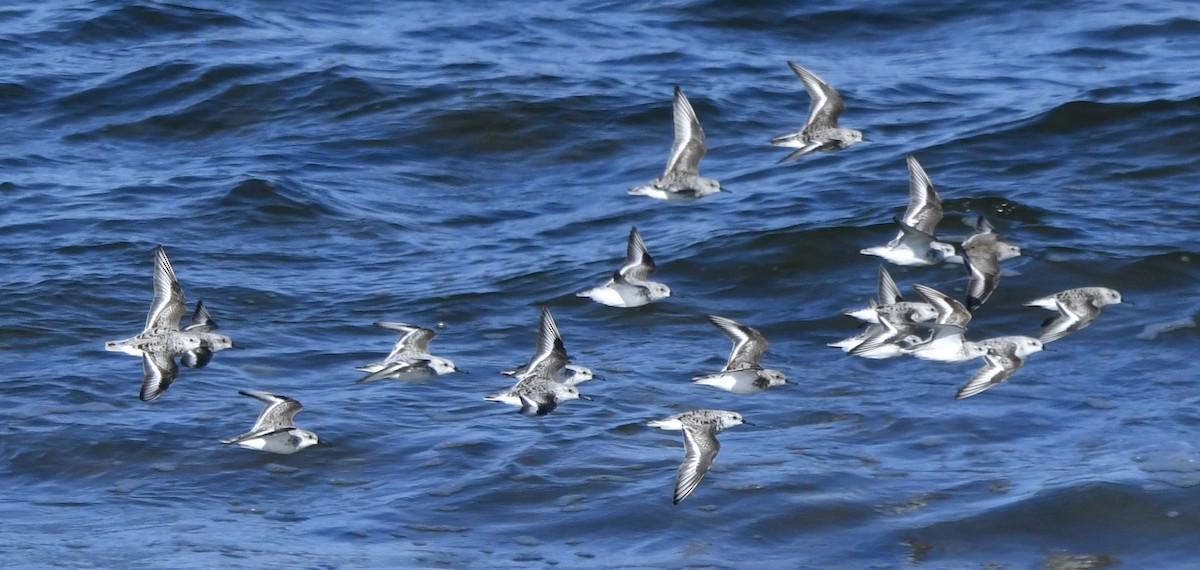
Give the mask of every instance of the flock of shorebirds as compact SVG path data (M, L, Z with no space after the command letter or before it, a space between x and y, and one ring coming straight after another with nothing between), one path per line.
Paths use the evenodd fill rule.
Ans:
M1057 311L1036 336L1006 336L971 342L964 336L974 311L988 300L1000 280L1002 261L1021 255L1020 248L1001 240L990 223L980 216L974 231L958 248L935 237L936 226L943 216L939 195L917 159L908 155L909 203L903 216L893 217L899 232L888 244L860 251L902 266L929 266L947 263L964 264L968 271L965 303L921 283L912 286L923 301L906 301L883 264L878 269L878 299L846 314L866 322L861 333L831 344L854 356L876 359L908 355L934 361L959 362L983 357L984 365L957 391L957 399L975 395L1010 378L1028 357L1049 343L1087 326L1105 305L1122 302L1118 291L1102 287L1073 288L1030 301L1027 305ZM180 373L176 358L186 367L201 368L220 350L236 347L230 338L215 332L216 324L203 301L198 302L186 326L180 324L187 311L184 295L163 247L154 249L154 298L142 333L130 338L106 343L106 349L142 357L144 375L140 395L145 402L159 398ZM517 407L523 415L549 415L561 402L583 398L577 385L596 377L589 368L571 363L551 312L543 306L535 351L527 364L502 372L518 379L512 387L484 398ZM707 150L703 129L686 95L676 86L673 99L674 139L664 174L649 183L629 189L629 194L665 200L693 200L722 191L720 182L699 175L699 164ZM747 423L739 412L698 408L648 423L651 427L683 431L685 455L676 475L673 498L676 504L690 496L711 465L720 447L715 435L727 428ZM784 161L816 151L838 151L863 140L860 131L837 126L845 105L839 93L806 68L788 62L812 99L806 122L801 131L772 139L773 145L795 148ZM692 382L746 395L789 383L783 372L762 367L759 362L769 343L757 330L725 317L710 315L707 319L733 342L733 346L723 370L694 378ZM378 326L398 332L400 337L384 360L358 367L367 374L359 382L389 379L420 381L460 371L451 360L431 354L428 347L437 334L429 328L394 322L377 322ZM606 306L636 308L670 296L670 287L648 279L656 267L638 230L630 229L625 261L604 284L576 293ZM238 392L257 399L266 405L250 430L221 442L286 455L319 443L316 433L295 427L294 416L302 407L296 399L267 392L246 390Z

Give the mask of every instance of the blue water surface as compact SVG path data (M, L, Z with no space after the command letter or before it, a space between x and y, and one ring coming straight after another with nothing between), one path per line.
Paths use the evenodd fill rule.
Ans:
M1200 366L1196 365L1200 232L1200 9L1192 2L788 2L264 2L98 0L87 2L9 2L0 8L0 111L7 136L0 159L0 559L13 568L764 567L793 568L1192 568L1200 563ZM1011 380L969 400L952 397L981 364L858 359L825 345L858 332L843 312L873 297L879 260L857 251L889 240L907 200L906 154L920 158L947 209L940 236L958 242L982 214L1026 254L1005 264L1000 286L971 322L972 338L1035 333L1048 313L1022 303L1072 286L1112 286L1131 302L1107 308L1091 326L1032 356ZM102 344L140 332L151 299L152 250L165 246L190 304L203 298L223 332L245 349L220 352L203 370L187 370L158 402L139 402L140 363ZM541 305L551 307L574 361L604 376L546 418L529 418L482 398L511 384L500 372L530 358ZM702 171L731 190L690 204L627 196L626 189L661 175L671 143L671 92L677 84L688 94L708 136ZM770 138L800 129L810 103L787 60L817 72L846 98L842 124L865 132L866 142L785 163ZM730 345L704 318L713 313L759 328L772 343L763 361L798 383L747 397L692 384L691 377L721 368ZM737 410L753 423L721 433L722 450L694 497L670 504L683 438L645 422L698 407ZM379 320L415 323L438 330L432 349L469 371L422 383L357 383L359 366L385 356L395 339ZM221 439L247 430L261 408L239 388L286 393L305 404L296 423L321 435L322 444L287 457L220 445ZM636 310L605 307L573 294L604 281L622 261L630 226L637 226L674 297ZM916 282L964 296L964 268L889 268L906 295Z

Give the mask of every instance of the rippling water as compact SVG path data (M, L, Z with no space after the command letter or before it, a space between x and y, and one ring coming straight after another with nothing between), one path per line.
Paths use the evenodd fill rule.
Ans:
M0 176L0 346L5 363L0 412L0 555L10 567L268 567L665 566L851 568L1191 568L1200 560L1200 397L1197 392L1200 228L1200 13L1193 2L846 2L494 3L446 2L96 2L10 2L0 9L0 107L7 135ZM1092 326L1035 355L1012 380L968 401L952 398L978 364L853 360L824 344L855 333L842 313L873 294L877 261L856 251L888 240L906 199L908 152L921 159L948 210L940 233L961 240L982 213L1027 254L1008 263L1000 288L971 324L974 337L1033 333L1047 314L1020 303L1062 289L1093 284L1117 288L1133 303L1108 308ZM203 370L187 370L159 402L138 401L138 360L103 350L103 342L137 333L150 301L151 251L165 245L189 300L205 299L224 332L248 349L222 352ZM552 307L570 353L608 380L583 385L593 401L570 402L537 420L481 399L511 382L497 372L529 358L541 304ZM659 175L671 142L670 95L676 83L688 92L711 147L701 169L733 191L686 205L625 196L625 189ZM841 123L865 131L866 143L780 165L770 137L799 129L809 102L785 61L805 64L840 90L848 106ZM722 433L724 448L694 497L672 507L671 485L683 448L678 434L650 429L644 422L696 407L733 408L755 424ZM723 314L759 328L772 342L765 361L799 383L747 397L691 385L691 376L721 367L729 343L703 318ZM379 359L395 339L376 319L440 327L434 349L470 372L423 383L357 383L356 365ZM323 444L288 457L222 447L219 439L245 431L260 407L235 391L248 388L291 394L306 405L296 421L320 434ZM620 263L630 225L637 225L675 298L637 310L610 309L572 295L603 280ZM917 281L961 295L965 273L947 266L892 269L904 291Z

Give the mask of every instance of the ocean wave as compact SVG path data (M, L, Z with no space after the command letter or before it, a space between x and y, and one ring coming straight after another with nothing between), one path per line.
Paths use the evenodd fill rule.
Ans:
M1098 27L1079 33L1085 40L1098 43L1113 43L1164 37L1193 37L1200 36L1200 20L1194 18L1180 17L1168 17L1156 22L1123 23Z
M38 33L39 41L54 41L63 43L86 44L153 40L165 37L179 37L183 35L194 35L206 31L251 26L250 22L238 16L226 12L177 4L143 2L122 4L114 8L97 7L87 10L80 10L73 13L71 18L56 22L56 28Z
M922 563L935 563L944 557L960 561L966 556L978 560L1024 558L1034 560L1046 558L1057 549L1116 560L1131 558L1142 560L1158 560L1168 566L1174 566L1171 555L1161 556L1159 546L1185 539L1194 516L1182 516L1176 502L1181 497L1173 493L1147 494L1137 486L1125 483L1082 482L1049 489L984 509L969 517L932 524L910 532L910 539L926 545ZM1110 532L1114 523L1126 529L1118 536ZM1136 536L1138 546L1125 542ZM1126 526L1132 521L1138 521L1133 527ZM1123 545L1114 551L1114 544Z

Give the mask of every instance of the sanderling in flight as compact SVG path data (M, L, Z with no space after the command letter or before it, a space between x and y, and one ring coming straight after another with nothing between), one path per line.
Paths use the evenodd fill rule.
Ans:
M851 355L871 359L884 359L904 355L907 350L921 341L921 337L917 334L918 324L913 318L914 310L899 310L894 306L877 306L878 322L869 324L859 343L846 351Z
M738 413L729 411L709 409L698 409L677 414L664 419L647 422L649 426L667 430L683 430L685 453L684 458L678 469L674 486L673 503L678 504L692 494L700 481L709 469L720 448L716 435L724 429L742 424L751 425Z
M507 390L484 397L489 401L496 401L519 407L522 414L530 416L542 416L550 413L562 402L574 399L591 399L581 394L576 386L559 383L555 379L567 363L568 358L558 329L548 308L542 307L537 347L524 372L514 386Z
M867 322L878 324L880 312L901 313L907 313L912 321L929 321L938 317L937 309L929 303L904 301L899 289L891 275L884 266L880 264L877 279L878 304L871 299L867 308L846 311L842 314Z
M920 325L932 329L929 337L907 349L908 354L924 359L945 362L960 362L982 356L982 350L973 343L964 340L964 332L973 315L962 303L945 294L930 287L920 284L913 284L914 290L937 310L938 315L935 322Z
M853 336L838 341L827 343L826 346L838 348L844 352L848 353L859 345L865 340L879 334L883 327L879 324L875 323L866 323L858 333Z
M880 265L878 272L878 303L873 299L869 299L869 306L864 309L845 311L844 314L869 323L859 334L841 341L827 344L854 355L874 359L890 358L903 354L906 346L919 342L920 338L916 333L915 323L936 319L937 310L929 303L904 301L897 286L884 265Z
M1043 343L1037 339L1025 336L1008 336L989 339L975 343L982 352L985 364L971 379L956 392L956 399L963 399L980 393L1004 381L1013 375L1023 364L1028 355L1043 350Z
M779 162L805 155L816 150L827 151L840 150L863 140L861 131L838 127L838 118L845 109L845 104L838 92L810 71L789 60L788 64L802 82L811 99L809 111L804 127L798 132L776 137L770 142L776 146L798 148Z
M449 360L429 353L429 344L436 336L436 332L428 328L395 322L376 322L375 325L402 333L391 352L381 361L357 367L357 369L370 373L357 382L367 382L385 378L393 378L406 381L420 381L455 372L463 372Z
M555 380L560 383L566 385L575 386L584 382L595 379L603 379L602 377L596 376L590 368L584 366L573 364L568 364L556 374ZM500 372L504 375L518 377L523 376L528 369L526 364L521 366Z
M1019 247L999 240L992 225L981 215L977 222L975 232L963 242L964 259L969 272L966 308L973 311L985 302L991 296L998 284L1001 272L1000 261L1021 255Z
M694 200L722 190L719 182L699 175L699 164L707 151L704 132L692 106L680 88L675 86L673 99L674 141L664 174L647 184L630 188L627 192L631 195L641 195L663 200Z
M771 387L790 383L782 371L765 369L760 366L760 358L768 346L768 342L759 331L724 317L709 315L707 319L733 341L733 346L725 366L721 372L693 378L692 382L699 384L712 386L740 394L756 393Z
M155 264L153 280L154 295L143 332L131 338L106 342L105 349L142 357L144 375L140 393L141 401L152 401L159 397L177 377L179 369L175 361L175 356L187 367L201 368L209 362L215 352L235 346L229 337L211 332L217 327L203 302L199 300L189 323L181 329L180 320L187 311L183 292L164 249L161 245L154 249Z
M617 307L639 307L660 299L670 296L671 292L668 286L657 282L647 281L648 276L655 270L655 266L638 231L633 226L629 235L625 262L604 285L579 292L575 296L589 298L602 304Z
M1087 327L1100 313L1103 306L1122 303L1122 296L1117 290L1103 287L1086 287L1066 290L1025 303L1025 305L1058 311L1058 315L1049 319L1044 323L1038 338L1043 342L1055 341L1071 333Z
M291 454L319 443L317 435L313 432L295 427L294 416L302 409L302 405L296 400L287 396L278 395L263 391L242 390L238 393L255 398L268 405L261 413L251 430L239 435L221 440L223 444L236 444L246 448L281 454Z
M558 369L553 379L561 384L572 386L597 378L591 369L584 366L568 363ZM548 309L543 308L541 328L557 334L558 329ZM501 374L509 376L522 377L526 376L533 361L509 370L502 371ZM562 360L565 362L570 360L566 354L564 345ZM541 353L535 353L533 358L537 359ZM552 362L552 366L557 367L557 362Z
M959 260L953 245L938 241L934 237L937 225L943 217L943 211L939 196L929 178L914 156L906 156L909 173L909 203L903 216L893 219L900 229L895 238L885 245L862 249L859 253L879 256L897 265L914 266L924 266Z

